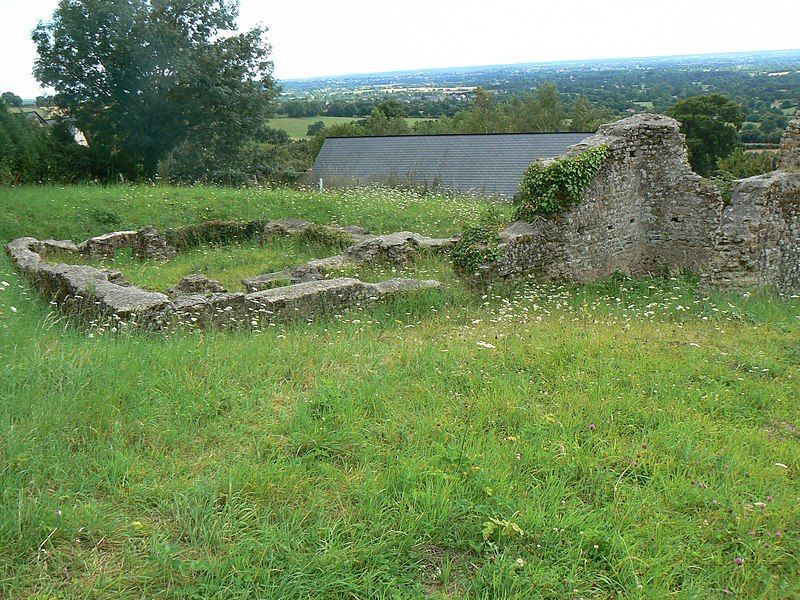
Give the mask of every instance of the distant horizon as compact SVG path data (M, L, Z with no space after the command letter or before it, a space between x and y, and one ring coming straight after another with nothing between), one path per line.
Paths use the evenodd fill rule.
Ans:
M797 44L797 23L800 13L796 0L775 0L767 10L752 10L742 5L721 0L673 0L668 9L636 0L576 0L566 12L564 6L521 3L516 0L496 0L489 6L478 0L443 0L433 3L426 0L406 0L402 5L356 0L314 4L309 11L299 11L290 4L240 0L239 32L260 25L267 26L275 79L286 82L346 76L449 69L639 58L768 52L778 52ZM0 91L10 91L28 99L51 91L42 87L31 74L37 56L31 33L38 21L50 21L59 0L0 0L0 53L7 58L0 72Z
M418 72L429 72L500 67L543 65L553 65L575 63L585 63L605 61L617 61L700 57L729 56L774 53L800 53L800 48L781 49L747 50L695 53L618 56L609 56L594 58L560 59L554 60L532 61L462 65L451 65L432 67L413 67L389 70L367 71L359 71L328 74L320 74L311 76L280 78L276 80L280 82L311 81L319 79L371 75L387 75L399 73ZM800 62L797 68L800 69Z

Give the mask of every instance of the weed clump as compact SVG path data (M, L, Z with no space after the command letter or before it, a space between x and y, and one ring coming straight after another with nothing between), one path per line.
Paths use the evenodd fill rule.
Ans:
M477 223L473 223L467 227L461 237L451 251L450 256L454 269L457 273L467 276L475 274L481 265L493 262L499 259L500 253L499 247L501 242L499 232L504 225L504 221L500 212L496 207L489 207L481 216Z

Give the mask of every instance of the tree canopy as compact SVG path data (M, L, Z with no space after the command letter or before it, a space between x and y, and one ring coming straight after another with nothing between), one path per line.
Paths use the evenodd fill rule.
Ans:
M32 34L39 53L34 72L40 83L56 90L53 102L64 110L85 134L94 151L108 160L108 170L134 177L155 175L159 161L175 149L200 148L205 157L235 154L243 143L256 137L271 113L276 90L265 29L260 27L236 34L238 0L60 0L50 22L40 22Z
M739 132L745 116L741 106L725 96L718 94L711 94L690 97L680 101L668 110L667 114L681 122L681 130L686 136L690 163L697 174L708 176L716 170L719 159L726 157L736 148L739 142Z
M6 91L0 95L0 99L4 102L9 106L16 107L21 107L23 104L23 99L19 96L11 92Z

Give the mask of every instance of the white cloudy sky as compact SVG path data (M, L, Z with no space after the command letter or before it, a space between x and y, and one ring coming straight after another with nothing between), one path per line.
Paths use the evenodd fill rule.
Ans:
M501 0L406 0L388 3L375 0L346 0L314 2L295 2L264 0L241 0L240 26L245 27L261 22L269 27L277 78L285 78L405 69L575 59L800 48L800 0L775 0L759 3L737 0L579 0L546 2ZM10 90L24 97L33 97L42 91L31 74L35 53L29 34L38 20L50 17L58 0L0 0L0 91Z

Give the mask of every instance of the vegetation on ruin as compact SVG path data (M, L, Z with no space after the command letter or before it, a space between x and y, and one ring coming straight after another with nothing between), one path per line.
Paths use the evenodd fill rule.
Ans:
M755 292L744 296L700 291L690 278L615 278L589 286L530 282L475 292L453 277L447 257L428 256L406 271L350 267L360 277L431 276L444 280L443 288L334 316L253 331L174 332L167 337L72 328L21 281L2 255L0 270L0 596L46 598L310 598L378 597L481 598L576 597L795 597L800 590L800 479L800 407L799 300ZM0 188L0 242L24 235L79 239L116 229L186 225L210 218L233 220L296 217L323 223L359 224L380 232L408 229L445 236L480 218L482 202L388 191L331 193L144 187ZM216 259L239 251L234 244L187 249L216 268ZM251 259L269 266L279 253L302 251L287 240L273 246L275 254Z
M450 254L450 258L455 270L462 275L469 276L475 274L480 266L498 260L500 256L499 246L501 242L499 233L504 223L503 216L498 207L489 207L481 216L480 220L466 227Z
M585 191L592 182L602 166L608 151L608 147L602 144L588 149L575 156L567 156L549 161L538 161L531 164L524 174L515 201L516 206L515 219L531 221L538 215L548 215L565 210L582 199Z

